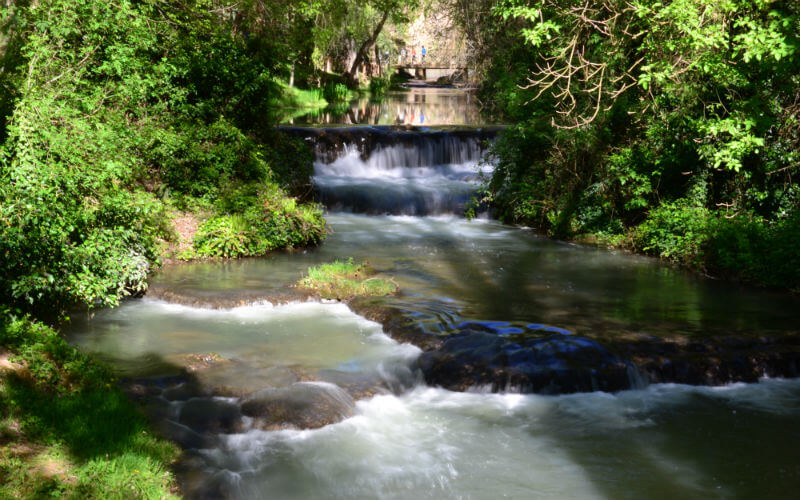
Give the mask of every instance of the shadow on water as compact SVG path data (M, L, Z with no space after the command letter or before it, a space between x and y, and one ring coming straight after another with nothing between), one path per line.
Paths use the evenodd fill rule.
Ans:
M646 391L627 391L613 395L583 395L571 397L556 405L535 423L519 422L531 435L545 434L557 449L566 452L574 463L578 464L596 489L606 498L693 499L754 499L759 498L794 499L800 482L800 464L797 460L797 450L800 445L800 428L796 425L800 414L800 388L796 385L785 390L782 402L791 404L789 408L759 407L750 403L733 389L720 390L688 388L676 399L674 389L652 388ZM578 397L593 401L586 405L576 404ZM743 392L768 391L760 388L742 388ZM607 408L597 399L613 401Z

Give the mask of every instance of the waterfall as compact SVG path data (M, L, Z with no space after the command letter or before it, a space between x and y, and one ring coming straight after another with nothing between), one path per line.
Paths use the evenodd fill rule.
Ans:
M302 136L311 143L315 155L313 179L320 202L331 210L373 214L417 215L461 214L483 180L491 174L493 168L484 160L490 142L497 133L493 130L457 130L413 131L374 127L358 127L343 129L292 129L293 133Z

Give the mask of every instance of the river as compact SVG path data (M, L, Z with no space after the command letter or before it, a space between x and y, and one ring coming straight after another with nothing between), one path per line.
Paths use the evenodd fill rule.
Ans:
M262 298L278 296L311 265L339 258L365 259L400 284L401 294L380 303L429 335L447 335L471 323L498 334L536 335L544 329L601 340L643 335L654 338L700 339L707 335L778 336L797 333L800 300L790 295L717 282L665 266L652 259L546 239L528 229L503 225L484 214L471 221L459 215L481 177L492 172L482 161L481 118L473 99L460 91L416 89L410 94L397 93L371 107L359 101L346 112L294 118L312 129L293 129L317 149L314 180L333 232L319 249L274 254L263 258L168 267L152 278L153 293L112 309L76 317L68 333L72 342L108 361L140 396L159 429L185 447L180 476L187 498L517 499L702 499L797 498L800 483L800 381L771 379L713 387L632 382L632 390L553 395L488 392L486 386L459 393L427 385L415 363L421 349L389 338L379 324L358 315L342 304L299 301L272 304ZM189 375L182 370L188 355L208 355L208 366ZM389 124L418 125L396 129L381 126ZM332 141L323 149L320 133ZM331 132L318 126L339 123Z

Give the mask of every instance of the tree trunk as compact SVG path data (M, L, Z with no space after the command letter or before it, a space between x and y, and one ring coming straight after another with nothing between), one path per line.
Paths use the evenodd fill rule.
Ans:
M383 27L389 16L390 12L388 10L384 12L380 21L373 32L372 36L363 43L359 48L349 71L345 75L352 87L356 82L355 76L358 68L361 63L365 58L368 53L370 48L374 45Z

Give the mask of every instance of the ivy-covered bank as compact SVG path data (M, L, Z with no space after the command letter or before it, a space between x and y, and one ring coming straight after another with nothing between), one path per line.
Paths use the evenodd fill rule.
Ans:
M648 253L721 277L793 289L800 289L800 73L800 3L765 0L672 0L668 1L482 0L458 12L462 22L476 39L485 77L481 96L519 124L505 133L493 148L498 167L485 190L503 220L535 226L558 238L584 238Z

